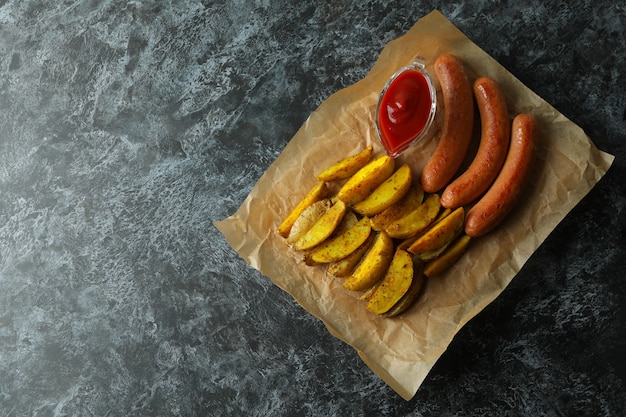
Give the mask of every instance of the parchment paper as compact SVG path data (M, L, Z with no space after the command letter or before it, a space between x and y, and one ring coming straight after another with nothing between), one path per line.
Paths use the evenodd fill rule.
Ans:
M451 24L440 12L434 11L418 21L411 30L385 47L371 72L361 81L332 95L309 117L276 160L262 176L236 213L214 224L243 259L292 296L302 307L323 321L329 332L355 348L365 363L405 400L412 398L432 367L448 346L459 329L499 295L533 253L557 225L605 174L614 157L598 150L582 130L525 86ZM416 55L425 58L430 74L436 56L446 52L454 53L464 61L473 77L485 75L496 79L504 88L511 115L528 111L539 119L541 137L538 160L521 203L494 232L473 241L467 253L444 275L428 280L422 296L409 311L394 319L378 317L368 312L357 294L343 290L342 281L326 274L326 267L305 267L301 254L290 249L275 231L282 220L316 182L315 175L331 163L373 144L376 156L384 152L376 137L373 118L378 95L387 79L400 67L410 64ZM432 137L399 156L397 163L408 162L418 174L435 148L441 119L438 115Z

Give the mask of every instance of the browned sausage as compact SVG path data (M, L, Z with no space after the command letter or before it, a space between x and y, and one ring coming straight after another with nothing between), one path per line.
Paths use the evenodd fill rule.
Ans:
M452 178L462 164L469 146L472 133L474 114L474 109L472 87L462 62L456 56L449 54L439 56L435 63L435 71L439 79L443 95L444 121L442 132L437 148L422 171L421 178L422 187L426 192L433 193L443 189Z
M447 208L454 209L468 204L479 198L489 187L498 175L506 157L510 139L510 133L511 125L508 114L508 110L504 94L499 84L493 79L486 77L480 77L474 83L474 94L481 118L481 139L476 155L467 170L445 188L441 198L441 204Z
M526 183L535 157L535 150L538 134L537 123L535 117L529 114L519 114L513 119L510 147L501 171L494 182L485 194L467 213L465 227L466 234L473 237L481 236L490 231L498 225L512 209L519 198Z

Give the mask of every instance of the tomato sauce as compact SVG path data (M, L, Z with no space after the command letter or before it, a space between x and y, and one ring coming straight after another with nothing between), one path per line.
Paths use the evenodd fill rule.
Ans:
M426 129L432 120L434 108L434 99L429 81L422 71L409 68L401 72L391 81L383 92L377 110L377 126L380 139L388 154L394 157L398 155L412 144Z

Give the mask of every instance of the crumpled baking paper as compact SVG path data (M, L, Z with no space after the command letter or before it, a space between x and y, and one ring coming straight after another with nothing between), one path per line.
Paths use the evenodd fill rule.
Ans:
M533 253L557 225L606 173L614 158L598 149L580 128L531 91L497 62L472 42L439 12L435 10L422 18L404 35L386 45L372 70L363 80L330 96L305 122L275 161L262 176L235 214L214 224L244 260L289 294L306 310L324 322L329 332L354 348L367 365L406 401L413 397L431 369L460 329L500 294ZM528 185L519 205L495 231L472 242L469 249L448 272L427 282L420 299L407 312L396 318L382 318L369 313L356 294L342 288L342 280L328 275L324 266L309 267L304 264L302 254L292 250L276 232L277 226L315 183L315 175L325 167L372 144L377 156L384 152L377 139L373 119L378 96L388 78L398 69L411 63L418 56L425 60L427 69L434 75L432 64L441 53L453 53L463 60L472 78L488 76L498 81L505 92L511 116L523 112L534 113L540 124L540 142L537 161ZM436 147L442 112L438 112L431 137L415 145L398 158L397 164L408 162L417 176Z

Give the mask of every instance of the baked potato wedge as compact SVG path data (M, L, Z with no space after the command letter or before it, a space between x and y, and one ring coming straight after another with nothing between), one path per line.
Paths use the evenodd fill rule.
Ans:
M326 198L312 204L303 211L294 222L286 239L286 244L292 245L313 226L318 219L331 207L331 203L330 199Z
M329 195L329 189L325 182L318 181L310 190L306 195L284 219L277 229L280 236L287 238L293 225L296 220L305 209L314 203L325 198Z
M342 233L339 234L326 240L306 254L306 264L311 265L324 264L334 262L344 258L349 255L361 246L368 238L371 232L371 227L368 217L363 217L362 219Z
M395 160L387 155L383 155L370 162L349 178L339 190L335 197L348 205L353 205L365 199L370 193L391 176L395 168Z
M411 286L414 274L413 256L405 250L397 249L387 270L384 277L374 292L368 300L366 308L371 312L377 314L383 314L390 310L407 292Z
M318 173L317 178L319 181L328 182L347 179L353 175L370 161L373 153L373 148L371 144L362 151L356 154L343 159L335 163Z
M343 282L343 287L352 291L365 291L384 277L393 256L394 247L393 240L384 232L377 232L374 242L350 276Z
M297 250L308 250L318 245L332 235L341 222L346 212L346 205L340 201L336 201L324 214L303 236L294 243L293 247Z
M382 212L386 209L399 202L408 191L411 186L412 180L412 172L409 164L404 164L394 172L391 176L375 189L363 200L357 203L352 207L354 211L364 216L372 217Z
M366 241L361 246L344 258L331 263L328 268L327 272L335 277L342 278L350 275L361 260L373 242L374 240L374 234L371 232Z
M421 234L417 234L419 235L412 236L406 239L403 239L396 247L407 250L418 238L420 238ZM427 231L436 224L443 219L449 215L452 211L451 209L442 207L442 209L435 219L431 224L426 230ZM422 232L422 234L424 233L426 232Z
M441 274L450 268L459 257L463 255L467 249L471 240L470 236L463 234L452 243L443 253L433 260L427 263L424 268L424 274L428 277L433 277Z
M403 313L414 304L421 292L424 281L423 268L424 270L424 263L414 259L413 268L414 268L413 275L413 279L409 288L399 301L383 314L386 317L394 317Z
M426 199L419 207L408 214L386 226L384 230L393 238L404 239L417 235L425 231L436 219L441 207L438 194L430 194Z
M333 236L340 234L346 231L358 223L359 220L356 214L350 210L346 206L346 211L341 221L333 233Z
M424 196L424 192L420 184L416 182L410 188L400 201L386 209L376 216L371 217L372 228L377 231L385 230L383 229L392 222L399 219L414 210L422 204Z
M408 251L416 256L416 258L422 261L429 261L435 258L444 251L449 244L457 237L459 236L463 229L465 216L465 212L463 207L459 207L440 221L436 223L420 236L408 247Z

